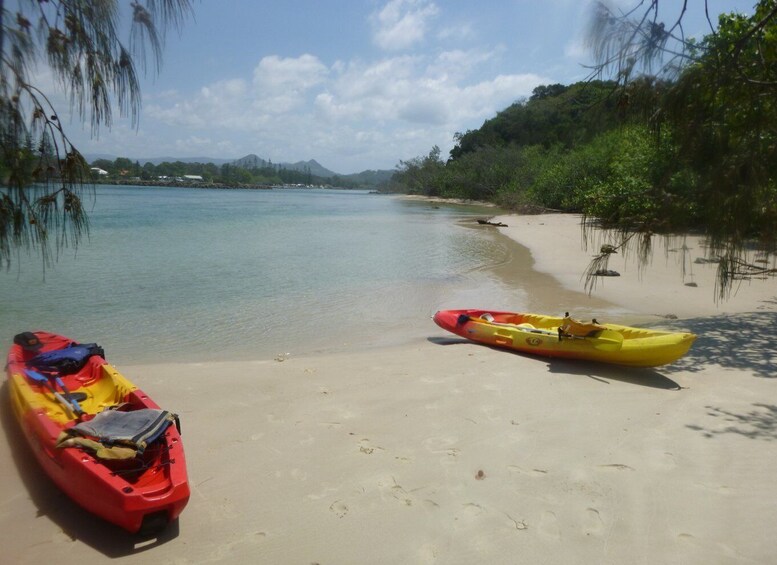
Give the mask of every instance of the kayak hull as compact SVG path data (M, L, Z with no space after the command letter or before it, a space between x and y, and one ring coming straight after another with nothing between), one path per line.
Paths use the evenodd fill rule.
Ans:
M132 533L156 530L177 518L186 505L190 495L183 445L177 425L171 425L138 456L127 460L106 460L97 458L91 451L74 447L57 447L57 440L61 433L79 422L75 412L56 399L51 389L29 379L26 375L30 358L41 351L51 351L76 342L54 334L35 332L43 345L42 349L32 353L17 345L12 346L8 356L7 373L12 409L25 438L39 464L57 486L84 509ZM149 396L126 379L100 356L89 357L85 366L78 373L60 376L66 388L80 399L78 404L85 414L81 419L86 420L105 409L119 405L123 411L160 408Z
M586 360L635 367L654 367L672 363L687 353L697 337L691 333L669 332L630 327L614 324L597 324L587 336L559 335L559 328L564 326L565 318L526 313L499 312L471 309L438 311L433 318L437 326L474 342L545 357Z

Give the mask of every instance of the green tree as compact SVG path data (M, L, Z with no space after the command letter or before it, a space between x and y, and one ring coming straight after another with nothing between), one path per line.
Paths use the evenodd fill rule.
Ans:
M156 171L156 167L152 162L147 162L143 165L140 176L144 180L151 180L155 179L158 175Z
M611 73L623 88L648 73L660 74L673 79L667 92L654 107L652 127L664 126L671 131L670 143L676 144L677 174L655 180L661 190L652 191L656 202L679 186L688 186L677 176L694 177L692 198L710 242L710 253L721 258L719 272L719 297L726 297L737 277L770 271L763 266L747 263L745 250L750 243L757 242L766 254L774 253L777 248L777 0L759 0L751 16L724 14L719 17L717 29L710 23L711 33L699 40L684 37L682 29L685 1L675 20L667 25L659 21L658 0L638 3L633 10L616 14L603 3L597 4L590 33L598 74ZM621 232L622 241L628 241L635 232L648 233L656 229L656 224L647 217L643 224L631 226Z
M119 0L20 0L9 7L5 0L0 0L0 159L2 174L0 193L0 263L7 266L18 249L26 247L40 254L46 266L51 258L52 241L56 250L68 244L76 247L88 228L88 219L81 199L91 185L89 167L69 138L51 98L34 83L35 75L32 71L45 64L71 101L70 111L81 120L90 123L94 135L101 126L111 127L113 103L117 104L121 115L130 117L136 125L140 109L141 95L136 69L136 58L145 67L147 45L155 68L159 69L165 29L180 26L191 11L190 0L137 0L130 4L132 21L127 45L119 39L121 13Z
M508 145L485 146L463 155L458 159L450 161L446 166L443 195L453 197L484 201L499 201L506 192L518 193L522 188L515 185L517 173L523 169L524 162L522 148L513 143Z
M397 183L403 185L407 191L413 194L421 194L429 196L442 196L441 184L444 165L440 157L441 152L439 146L434 146L427 156L414 158L408 161L401 161L397 171L394 176Z
M618 103L612 93L615 82L578 82L568 87L558 84L537 87L530 98L513 104L485 122L480 129L455 135L456 145L449 156L455 160L482 147L515 144L519 146L539 145L548 148L559 145L569 149L577 144L589 141L598 134L615 126L619 121L619 115L614 111Z
M122 176L126 176L130 174L134 171L134 164L130 159L121 157L114 160L113 168L116 172L118 174Z

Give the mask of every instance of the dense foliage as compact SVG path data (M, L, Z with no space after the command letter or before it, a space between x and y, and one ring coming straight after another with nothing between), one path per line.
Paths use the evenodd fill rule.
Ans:
M647 206L648 194L668 172L673 160L671 142L648 127L644 119L651 102L665 90L665 85L644 81L630 85L626 91L617 92L615 82L579 82L570 86L556 85L537 87L529 100L514 104L486 122L480 129L460 134L448 160L444 162L437 146L426 156L401 163L394 179L394 189L436 196L488 201L510 208L537 207L594 214L611 224L642 222L651 206ZM676 202L687 212L686 203ZM662 219L668 218L664 209Z
M719 17L717 29L698 42L678 36L677 52L668 47L680 22L666 28L647 16L635 21L600 6L595 25L598 35L594 50L603 58L599 71L616 65L618 74L613 81L587 81L567 86L551 85L537 88L529 99L515 103L476 130L458 135L449 159L443 163L436 147L428 156L400 163L391 188L436 196L492 201L511 208L534 207L579 212L617 233L624 243L636 234L700 230L710 236L710 253L721 257L721 295L725 295L735 277L768 269L762 265L744 265L744 251L754 243L767 255L777 250L777 0L761 0L752 15L724 14ZM660 79L638 72L638 59L649 67L652 57L670 52L670 62L663 65ZM659 3L647 2L649 16Z

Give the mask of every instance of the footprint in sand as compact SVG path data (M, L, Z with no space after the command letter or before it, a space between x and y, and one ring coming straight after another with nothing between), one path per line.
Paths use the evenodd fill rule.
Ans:
M447 449L437 450L431 452L431 453L436 454L441 454L443 453L452 458L458 457L458 456L461 452L462 451L458 448L451 448Z
M384 448L377 446L373 446L369 445L370 440L366 438L359 442L360 445L359 450L363 453L369 455L373 454L377 450L381 451L385 451Z
M604 523L598 510L590 507L586 509L585 514L583 530L586 535L600 536L605 532Z
M349 507L344 503L339 500L337 500L330 505L329 510L333 513L339 518L342 518L349 513Z
M547 538L557 540L561 540L561 533L556 514L550 511L544 511L539 521L538 530L540 534Z
M734 492L732 488L725 485L713 485L700 483L696 483L696 486L708 490L721 494L726 495L730 495Z
M341 422L334 421L332 422L319 422L318 425L321 426L329 428L338 428L342 426Z
M505 512L505 516L510 520L510 525L519 531L528 530L528 525L525 520L516 520L510 515Z
M635 469L627 465L618 463L611 464L602 464L597 467L616 470L621 471L627 470L630 471L635 471Z
M527 470L515 465L508 465L508 469L510 473L517 473L526 475L534 477L539 477L544 476L548 474L548 470L545 469L535 468Z
M462 504L462 510L458 512L454 518L454 521L461 521L469 523L485 512L485 508L476 503L470 502L468 503Z
M413 506L413 500L409 495L401 486L397 484L392 489L392 497L399 501L402 505L407 506Z

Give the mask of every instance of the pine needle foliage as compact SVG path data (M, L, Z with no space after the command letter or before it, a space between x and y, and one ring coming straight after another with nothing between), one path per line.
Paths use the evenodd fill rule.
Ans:
M141 107L141 91L136 67L139 62L144 72L149 58L155 70L159 71L166 29L180 27L192 11L189 0L150 0L129 2L127 8L131 20L127 46L121 41L122 7L118 0L0 0L0 265L7 268L20 250L26 249L41 256L45 268L65 246L76 247L89 232L89 223L83 199L94 193L88 164L69 138L60 120L60 108L55 107L51 90L47 95L43 86L46 68L55 82L55 88L69 99L69 111L77 119L90 124L93 137L112 124L114 107L136 127Z
M677 166L693 173L693 188L686 195L708 240L708 257L719 258L717 298L726 299L741 279L764 274L764 268L752 260L754 250L767 259L777 251L777 0L759 0L752 15L721 14L713 26L707 0L704 4L710 32L701 39L687 38L682 25L690 2L672 4L673 14L667 14L665 3L654 0L634 0L632 10L620 11L603 2L596 3L589 31L589 43L595 58L591 78L610 76L623 89L647 76L658 76L670 82L666 92L655 106L649 124L655 131L671 131L665 139L674 146ZM661 226L648 219L630 226L617 225L621 238L632 231L644 233L661 232ZM657 197L666 198L659 182L653 189ZM660 20L664 15L672 15L667 24Z

